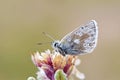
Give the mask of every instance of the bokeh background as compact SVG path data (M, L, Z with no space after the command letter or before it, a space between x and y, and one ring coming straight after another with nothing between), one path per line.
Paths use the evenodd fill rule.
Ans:
M78 67L81 72L85 73L86 77L86 79L84 80L120 80L120 1L118 0L0 0L0 80L26 80L28 76L36 76L35 72L36 74L37 69L33 64L31 60L31 54L37 51L41 52L47 49L52 49L50 45L51 44L41 45L42 46L35 45L39 42L47 42L52 41L52 40L43 35L42 32L46 32L53 36L56 39L60 39L65 35L80 25L86 24L89 21L93 19L97 21L98 23L99 29L99 33L98 44L96 48L92 54L84 55L79 57L82 61L81 65Z

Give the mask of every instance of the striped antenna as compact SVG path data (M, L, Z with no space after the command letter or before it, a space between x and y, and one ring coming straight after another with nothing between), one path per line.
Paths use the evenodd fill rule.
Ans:
M47 42L43 43L37 43L37 45L41 45L50 43L52 42Z
M55 39L47 33L45 32L43 32L44 35L48 37L54 41L55 41Z

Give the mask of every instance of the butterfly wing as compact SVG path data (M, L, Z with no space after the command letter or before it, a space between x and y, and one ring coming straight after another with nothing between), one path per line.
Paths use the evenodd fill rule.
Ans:
M96 47L98 35L98 31L97 22L95 20L91 20L89 23L83 26L76 28L75 30L68 34L64 37L63 37L61 41L60 41L62 49L66 52L66 54L74 55L86 53L91 53L94 49Z

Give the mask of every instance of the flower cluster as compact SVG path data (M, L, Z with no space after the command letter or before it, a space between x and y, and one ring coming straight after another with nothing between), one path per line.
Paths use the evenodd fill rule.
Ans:
M41 53L37 52L31 56L32 58L33 63L36 65L39 70L37 73L37 79L29 77L28 80L69 80L71 74L74 73L78 78L83 80L85 78L84 74L79 72L76 67L76 64L77 66L80 62L79 58L78 60L76 56L69 55L63 56L58 52L52 51L54 52L50 52L50 50L48 50L46 51Z

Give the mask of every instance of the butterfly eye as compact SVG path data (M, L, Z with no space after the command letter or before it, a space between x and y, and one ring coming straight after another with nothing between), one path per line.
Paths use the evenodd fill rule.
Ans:
M59 43L55 43L54 46L56 47L58 44Z
M59 46L60 42L58 41L54 41L52 44L53 49L54 48L57 48Z

